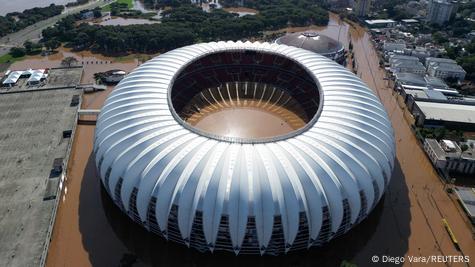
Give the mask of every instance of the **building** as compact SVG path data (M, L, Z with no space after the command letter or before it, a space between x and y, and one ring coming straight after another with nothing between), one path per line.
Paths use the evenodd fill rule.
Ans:
M431 89L440 91L444 93L447 91L450 93L456 93L458 96L458 92L454 89L450 90L447 84L442 80L438 78L427 76L422 76L418 74L410 73L395 73L395 89L399 90L404 89L412 89L416 90Z
M419 23L420 22L416 19L402 19L401 22L404 26L409 27L417 26Z
M48 76L47 71L44 69L39 69L33 70L29 69L31 70L24 71L28 73L28 77L27 84L30 85L36 85L45 80Z
M122 80L125 77L126 73L126 72L122 70L110 70L100 75L101 77L102 82L109 84L116 84Z
M11 87L15 86L20 78L28 78L27 83L29 85L35 85L46 79L48 75L47 70L43 69L27 69L29 70L7 71L8 75L2 83L3 86L7 87Z
M354 11L356 15L360 17L364 17L368 15L370 11L371 5L371 1L373 0L355 0Z
M457 9L457 1L447 0L429 0L428 4L426 20L431 23L437 24L441 25L449 21L452 16L456 13Z
M459 145L455 141L447 140L441 140L440 142L434 139L425 139L424 144L424 148L428 156L435 167L445 172L452 172L464 174L475 174L475 151L473 147L469 147L464 152Z
M475 131L475 105L472 105L464 103L442 103L434 102L416 101L412 112L415 118L417 126L430 127L445 127L449 129L468 131Z
M318 54L296 47L265 43L237 42L216 42L192 45L167 52L140 66L120 82L107 98L97 121L94 144L94 158L104 188L119 208L132 219L151 232L203 252L228 251L237 254L275 255L322 245L337 236L344 234L366 217L376 205L390 182L395 156L395 142L389 118L378 98L361 80L345 68ZM252 132L241 135L231 132L220 132L213 128L206 130L197 126L196 118L210 109L226 110L226 105L235 109L250 104L257 108L274 107L285 107L289 116L295 113L304 123L298 128L279 135L272 134L261 137ZM252 130L267 130L268 121L258 120ZM244 127L243 114L237 114L234 131ZM219 127L229 115L214 122L212 127Z
M430 57L431 56L431 52L426 49L427 48L421 47L415 47L415 48L410 50L410 55L418 58L421 62L425 62L426 58Z
M426 75L425 74L426 70L424 66L419 60L417 57L398 55L394 55L389 58L390 69L393 74L400 73L409 73L416 74L422 76Z
M451 78L455 79L459 81L463 81L465 79L466 71L459 65L454 60L446 58L436 58L430 57L426 59L425 66L426 64L427 72L431 77L432 76L443 79Z
M454 191L458 198L459 202L462 206L466 212L467 215L473 224L475 224L475 188L463 187L456 187L455 186Z
M305 49L319 54L331 59L341 64L344 64L346 60L344 46L340 42L329 37L315 32L308 31L304 32L300 32L287 34L275 40L276 44L283 44Z
M22 75L23 71L7 71L5 77L6 77L2 82L2 86L7 87L12 87L15 85Z
M369 28L392 28L396 26L396 21L395 21L391 19L376 19L374 20L365 20L365 22Z
M405 49L406 49L406 44L404 41L394 42L389 42L385 41L383 45L383 51L386 53L392 52L396 52L402 54L403 54Z

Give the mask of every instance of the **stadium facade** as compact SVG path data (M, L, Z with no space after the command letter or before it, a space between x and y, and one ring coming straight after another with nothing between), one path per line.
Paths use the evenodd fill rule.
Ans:
M395 146L392 128L385 109L372 91L357 77L348 70L323 56L298 48L278 44L242 42L214 42L193 45L173 50L143 64L123 79L107 99L98 118L94 146L95 161L104 187L117 206L132 219L150 231L165 238L205 252L221 250L242 254L266 254L275 255L322 245L334 238L347 232L369 214L381 198L390 180L394 164ZM217 104L219 99L241 101L256 99L284 107L293 112L305 121L305 125L286 134L262 138L225 136L200 130L186 122L191 113L200 112L201 106Z
M316 32L310 31L301 32L291 33L285 35L275 40L276 44L282 44L296 47L305 49L319 54L331 59L340 64L345 65L346 61L345 50L343 44L325 35Z

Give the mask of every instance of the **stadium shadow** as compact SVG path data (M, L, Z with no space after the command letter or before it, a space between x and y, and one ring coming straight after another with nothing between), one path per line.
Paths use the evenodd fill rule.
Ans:
M275 257L243 256L237 257L230 253L203 254L165 240L148 232L130 219L117 208L101 185L92 156L90 156L85 170L81 188L79 210L79 226L82 237L82 245L89 255L89 260L93 266L211 266L332 266L352 267L370 266L372 255L404 256L408 249L408 240L410 233L410 205L407 186L398 161L396 161L392 180L384 197L369 216L357 226L341 237L337 238L322 248L313 248L307 251Z

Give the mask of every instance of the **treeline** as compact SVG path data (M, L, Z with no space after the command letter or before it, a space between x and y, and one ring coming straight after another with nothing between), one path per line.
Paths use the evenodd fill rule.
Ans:
M306 0L297 0L295 5L290 5L290 1L282 0L277 2L282 3L282 6L274 7L270 5L260 5L259 14L254 16L245 16L241 17L218 9L211 12L205 12L195 5L179 3L176 7L163 12L162 24L154 24L118 26L106 26L83 24L76 26L77 17L70 16L63 19L54 26L43 31L44 42L55 40L67 43L75 49L91 49L108 55L123 54L128 52L141 53L151 53L164 52L179 47L198 42L203 42L225 40L242 40L261 36L263 31L276 29L288 26L301 26L313 24L325 26L328 22L328 12L315 5L305 5L310 2Z
M0 16L0 38L10 33L16 32L40 21L60 14L64 10L64 6L51 4L50 6L46 7L37 7L30 9L25 10L22 12L15 12L9 13L5 16Z

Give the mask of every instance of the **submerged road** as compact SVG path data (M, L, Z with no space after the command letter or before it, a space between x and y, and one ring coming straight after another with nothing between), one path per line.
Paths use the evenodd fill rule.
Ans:
M387 109L395 131L395 139L397 143L397 158L404 174L411 204L411 214L412 219L410 225L412 232L409 238L409 250L406 254L414 256L423 255L429 256L436 255L454 256L459 255L468 255L475 262L475 243L473 234L465 216L454 201L446 194L444 186L418 142L405 118L409 116L408 111L399 107L397 100L393 95L393 90L388 87L384 71L379 65L379 59L376 51L372 44L370 36L366 30L358 25L352 24L349 31L358 68L358 74L377 94ZM442 222L443 218L447 219L461 247L461 251L456 250ZM453 263L446 266L475 266L462 263ZM394 194L390 190L388 194Z
M65 17L72 14L78 13L83 10L88 9L93 9L98 6L102 7L102 6L111 1L103 0L93 0L87 4L75 7L67 8L59 15L40 21L21 30L17 32L9 34L1 38L0 39L0 56L2 56L9 53L10 49L14 47L22 46L24 42L28 40L33 41L38 41L41 37L42 31L48 27L53 26L56 22Z
M404 112L399 106L390 89L386 85L376 52L365 29L357 25L351 26L338 20L338 16L332 15L331 20L341 24L342 28L331 25L334 30L324 29L326 34L334 31L336 36L341 34L346 46L351 38L359 68L358 75L379 95L389 114L394 128L397 145L397 159L392 179L384 197L369 217L345 235L334 240L324 247L300 253L279 257L238 257L226 254L204 254L169 243L149 233L133 222L116 208L101 186L91 154L94 126L78 125L68 171L68 178L58 211L47 262L47 266L231 266L349 266L353 267L380 266L397 266L393 263L372 263L372 257L404 257L405 262L398 266L475 266L460 262L454 263L447 262L426 264L410 262L409 257L413 259L430 256L470 256L471 261L475 261L475 241L463 215L453 201L448 196L434 169L422 150L404 117ZM82 108L100 108L110 90L85 96ZM442 224L442 218L446 218L460 243L461 251L456 250Z

